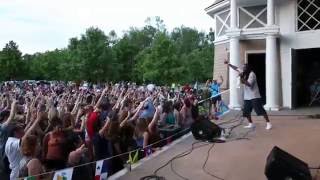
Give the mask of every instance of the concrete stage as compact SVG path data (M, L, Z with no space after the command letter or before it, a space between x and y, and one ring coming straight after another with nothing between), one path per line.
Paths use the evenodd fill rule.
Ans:
M311 119L306 116L279 116L276 114L269 117L273 125L273 129L269 131L265 130L265 123L261 117L252 117L256 125L255 130L251 132L246 136L250 140L235 140L235 138L243 136L247 131L242 125L234 130L230 142L215 145L210 154L206 169L210 172L226 180L265 180L264 170L267 156L273 147L276 145L293 155L308 163L312 168L320 165L320 119ZM191 135L170 148L166 151L151 159L146 161L123 176L116 178L122 180L138 180L144 176L151 175L156 169L164 164L174 156L190 148L195 139ZM208 145L195 150L188 156L178 159L173 162L173 166L176 171L183 176L191 180L209 180L216 179L206 174L201 168L205 160L207 152L211 145ZM173 173L169 165L158 172L158 175L163 176L168 180L178 180L182 179ZM312 169L312 173L315 178L320 180L320 172L318 176L316 171ZM229 114L225 121L230 121L230 117L234 117L234 113Z

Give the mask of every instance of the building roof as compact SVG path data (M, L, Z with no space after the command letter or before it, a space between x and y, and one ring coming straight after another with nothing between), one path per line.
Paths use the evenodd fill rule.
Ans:
M204 9L207 10L216 5L224 1L227 1L225 0L214 0L213 4L206 8Z

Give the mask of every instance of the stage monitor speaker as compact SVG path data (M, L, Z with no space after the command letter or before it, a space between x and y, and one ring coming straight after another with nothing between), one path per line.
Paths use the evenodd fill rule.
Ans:
M311 174L309 169L308 164L297 158L288 153L276 146L275 146L270 153L267 158L266 166L265 167L265 174L268 179L269 180L283 180L287 179L298 180L312 180Z
M213 141L213 139L220 136L221 132L221 128L209 120L207 119L202 119L202 120L194 122L191 126L191 131L195 139L200 140L209 141Z

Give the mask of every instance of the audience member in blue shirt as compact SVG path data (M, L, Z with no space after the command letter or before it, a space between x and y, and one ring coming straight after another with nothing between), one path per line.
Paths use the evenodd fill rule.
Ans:
M211 93L211 99L210 110L209 115L211 115L212 110L211 110L212 108L212 104L214 108L214 110L213 108L215 114L217 111L217 106L221 101L221 95L219 94L220 92L220 86L222 85L223 81L223 77L221 76L220 75L218 80L215 79L211 81L212 80L208 80L207 83L207 85Z

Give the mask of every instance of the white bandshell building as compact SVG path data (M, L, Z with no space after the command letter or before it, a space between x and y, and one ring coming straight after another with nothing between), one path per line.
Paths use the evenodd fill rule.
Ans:
M229 100L229 107L236 109L241 108L242 102L242 90L237 87L237 73L227 68L223 63L225 59L230 59L230 63L239 66L245 63L250 64L256 73L261 94L267 110L278 110L281 108L292 108L305 106L310 99L309 87L316 79L320 78L320 0L215 0L212 5L205 9L206 13L213 18L213 23L215 23L215 42L214 77L221 75L230 80L223 86L230 89Z

